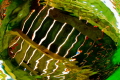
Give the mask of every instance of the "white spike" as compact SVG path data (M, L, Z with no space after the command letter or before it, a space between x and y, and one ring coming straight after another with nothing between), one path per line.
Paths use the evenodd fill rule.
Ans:
M77 50L77 51L80 50L80 49L84 44L86 41L86 35L85 38L83 42ZM72 58L79 55L80 54L76 54L71 57Z
M49 15L50 10L53 10L55 8L53 7L51 8L49 8L47 12L47 14L43 20L40 25L34 32L32 38L33 41L35 37L36 36L36 32L40 29L42 25L45 20Z
M41 45L43 41L47 38L48 34L53 27L56 21L55 19L52 24L46 34L44 38L43 37L39 43L39 45Z
M66 43L70 36L73 32L75 28L73 26L72 30L68 35L66 39L58 48L56 54L58 54L60 50L61 47Z
M47 80L50 80L50 75L47 75Z
M24 39L21 43L21 47L15 54L13 58L17 55L16 54L22 50L22 45L24 41Z
M19 64L19 66L22 64L25 58L27 53L31 46L29 45L28 47L22 60Z
M45 7L43 7L38 13L34 19L33 20L26 34L27 35L32 27L35 21L41 12L43 10L44 10Z
M36 10L32 10L29 15L27 19L25 20L23 24L22 31L24 30L24 27L26 23L31 16L35 11Z
M65 74L69 74L69 72L71 71L67 70L67 68L64 68L64 71L61 73Z
M86 35L84 41L78 49L78 50L85 44L86 40Z
M56 64L60 61L58 59L55 63L56 68L53 70L54 71L48 74L53 74L58 68L59 66Z
M19 41L20 37L18 37L18 38L13 44L9 46L9 48L13 46L14 45Z
M11 51L9 51L13 54L15 52Z
M27 65L29 63L31 59L34 55L37 49L35 49L29 59L28 58Z
M80 33L76 36L75 41L67 51L65 55L62 57L66 57L67 56L69 52L77 42L79 40L77 40L81 33Z
M33 70L35 70L39 67L37 67L39 63L39 59L40 61L45 55L44 53L40 58L36 60L36 62L35 66Z
M72 58L78 56L80 53L78 54L76 54L70 58Z
M59 31L55 37L55 39L48 45L47 49L49 50L51 46L56 40L58 36L63 29L64 27L67 23L64 23L62 26L62 27Z
M45 73L40 74L42 75L47 73L47 71L46 71L48 68L49 63L54 59L50 59L45 62L47 62L46 67L43 71Z

